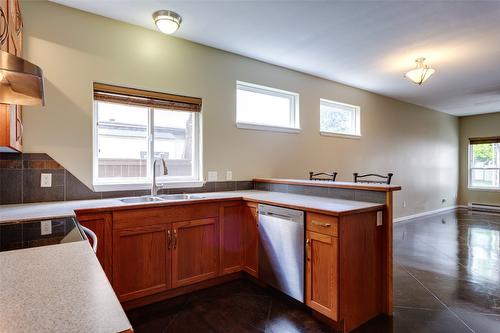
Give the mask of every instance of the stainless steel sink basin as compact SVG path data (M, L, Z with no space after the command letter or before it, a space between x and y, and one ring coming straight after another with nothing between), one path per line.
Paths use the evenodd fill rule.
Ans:
M201 195L191 194L172 194L170 195L160 195L159 197L164 200L192 200L205 198L205 197Z
M119 199L124 203L144 203L155 202L164 201L166 200L158 196L142 196L140 197L135 197Z

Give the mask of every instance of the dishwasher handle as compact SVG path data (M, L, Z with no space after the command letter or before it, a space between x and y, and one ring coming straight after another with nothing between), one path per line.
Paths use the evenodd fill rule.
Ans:
M293 217L281 214L270 212L265 212L259 211L260 216L261 215L264 215L278 218L283 219L289 220L293 220Z
M98 240L96 234L90 229L82 225L80 225L86 236L92 240L92 248L95 254L97 252L97 248Z

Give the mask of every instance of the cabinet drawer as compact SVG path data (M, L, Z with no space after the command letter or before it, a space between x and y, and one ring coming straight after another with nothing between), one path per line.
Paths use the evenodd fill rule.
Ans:
M338 218L336 217L325 215L314 213L306 213L306 230L319 233L326 234L333 236L338 236Z

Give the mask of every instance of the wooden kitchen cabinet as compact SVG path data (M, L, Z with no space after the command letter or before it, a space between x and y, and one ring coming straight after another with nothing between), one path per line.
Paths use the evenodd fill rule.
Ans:
M96 234L98 242L97 243L97 250L96 255L107 276L109 281L112 282L112 217L111 213L85 214L77 214L77 218L80 224L90 229Z
M348 332L383 312L384 299L381 297L384 286L382 277L383 235L383 226L379 224L376 211L371 211L346 215L340 217L306 212L306 305L317 312L336 322L339 326L339 331Z
M22 57L22 32L23 24L21 12L18 0L0 0L0 50ZM22 107L17 105L10 105L0 104L0 146L4 151L15 152L22 152L22 147L23 126L22 121Z
M0 50L7 52L8 52L9 29L9 19L8 0L0 0Z
M171 274L170 249L172 241L170 237L170 224L156 225L113 230L113 287L120 301L125 301L161 292L170 288Z
M251 275L258 278L258 255L259 247L258 222L257 205L256 203L248 202L243 205L242 209L242 213L244 232L244 270Z
M338 320L338 238L325 234L310 231L306 231L306 305L326 316L334 320Z
M243 212L240 201L221 204L219 215L220 241L220 270L222 275L237 272L242 270L243 262L243 237L244 233L241 213Z
M174 288L187 285L209 279L218 276L219 268L219 239L218 218L207 218L195 220L172 223L172 287Z

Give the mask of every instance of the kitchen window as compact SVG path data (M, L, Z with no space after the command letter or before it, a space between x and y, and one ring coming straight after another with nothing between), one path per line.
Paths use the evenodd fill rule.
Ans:
M356 106L324 99L320 99L320 134L323 135L338 136L352 138L358 138L361 136L360 129L360 107Z
M238 128L274 131L296 133L300 132L299 115L299 95L295 93L268 87L237 81L237 87L236 120Z
M94 135L93 182L96 190L134 189L149 188L152 181L152 167L155 159L165 159L169 175L163 176L162 163L156 163L157 171L157 182L168 187L193 187L202 186L200 122L201 99L113 86L94 83Z
M490 137L486 138L471 138L469 146L469 187L473 189L496 190L500 190L500 137Z

